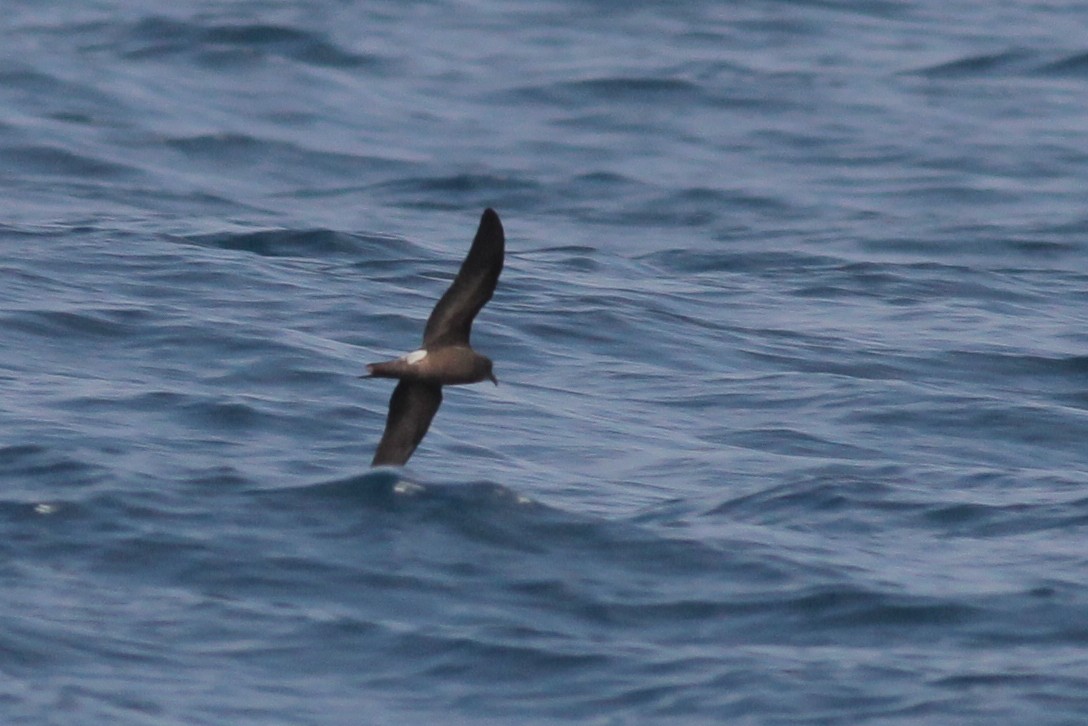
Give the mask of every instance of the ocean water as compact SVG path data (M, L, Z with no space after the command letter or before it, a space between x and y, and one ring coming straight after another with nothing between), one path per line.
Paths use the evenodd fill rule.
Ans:
M0 15L0 714L3 724L399 724L403 723L1084 724L1088 719L1088 10L1076 2L686 1L676 3L284 0L201 2L11 0ZM430 432L405 470L368 470L393 386L359 377L366 363L417 348L426 316L460 264L484 206L497 208L507 228L507 263L495 297L475 322L473 345L494 359L501 384L450 388Z

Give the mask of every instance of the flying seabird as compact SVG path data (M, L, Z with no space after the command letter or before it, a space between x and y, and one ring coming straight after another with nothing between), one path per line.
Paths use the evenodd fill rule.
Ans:
M491 299L503 266L504 254L504 231L497 213L489 208L483 212L474 241L455 279L436 305L426 322L422 347L395 360L367 365L368 377L400 379L391 397L385 430L372 462L372 466L405 464L426 433L442 399L442 386L475 383L488 379L497 385L490 359L475 352L469 342L472 322L484 305Z

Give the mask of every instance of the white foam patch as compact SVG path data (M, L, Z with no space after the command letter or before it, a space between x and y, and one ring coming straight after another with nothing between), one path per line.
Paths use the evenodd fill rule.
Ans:
M394 485L393 489L394 493L408 496L417 494L424 491L424 486L404 480L400 480Z
M413 351L404 356L404 359L409 365L418 363L424 359L427 355L427 351L422 349Z

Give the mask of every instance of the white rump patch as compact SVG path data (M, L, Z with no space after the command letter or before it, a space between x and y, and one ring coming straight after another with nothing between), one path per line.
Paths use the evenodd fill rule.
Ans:
M405 362L411 365L417 364L427 356L427 350L420 349L411 352L404 356Z

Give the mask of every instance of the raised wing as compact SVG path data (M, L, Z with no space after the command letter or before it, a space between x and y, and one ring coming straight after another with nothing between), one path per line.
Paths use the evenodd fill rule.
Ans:
M372 462L371 466L390 465L402 465L406 463L428 430L431 422L442 401L441 386L422 382L401 380L395 388L391 398L385 430Z
M497 213L489 208L483 212L478 229L470 250L452 284L438 302L428 319L425 329L423 343L424 348L457 344L468 345L472 323L476 315L491 298L503 266L504 254L504 231Z

